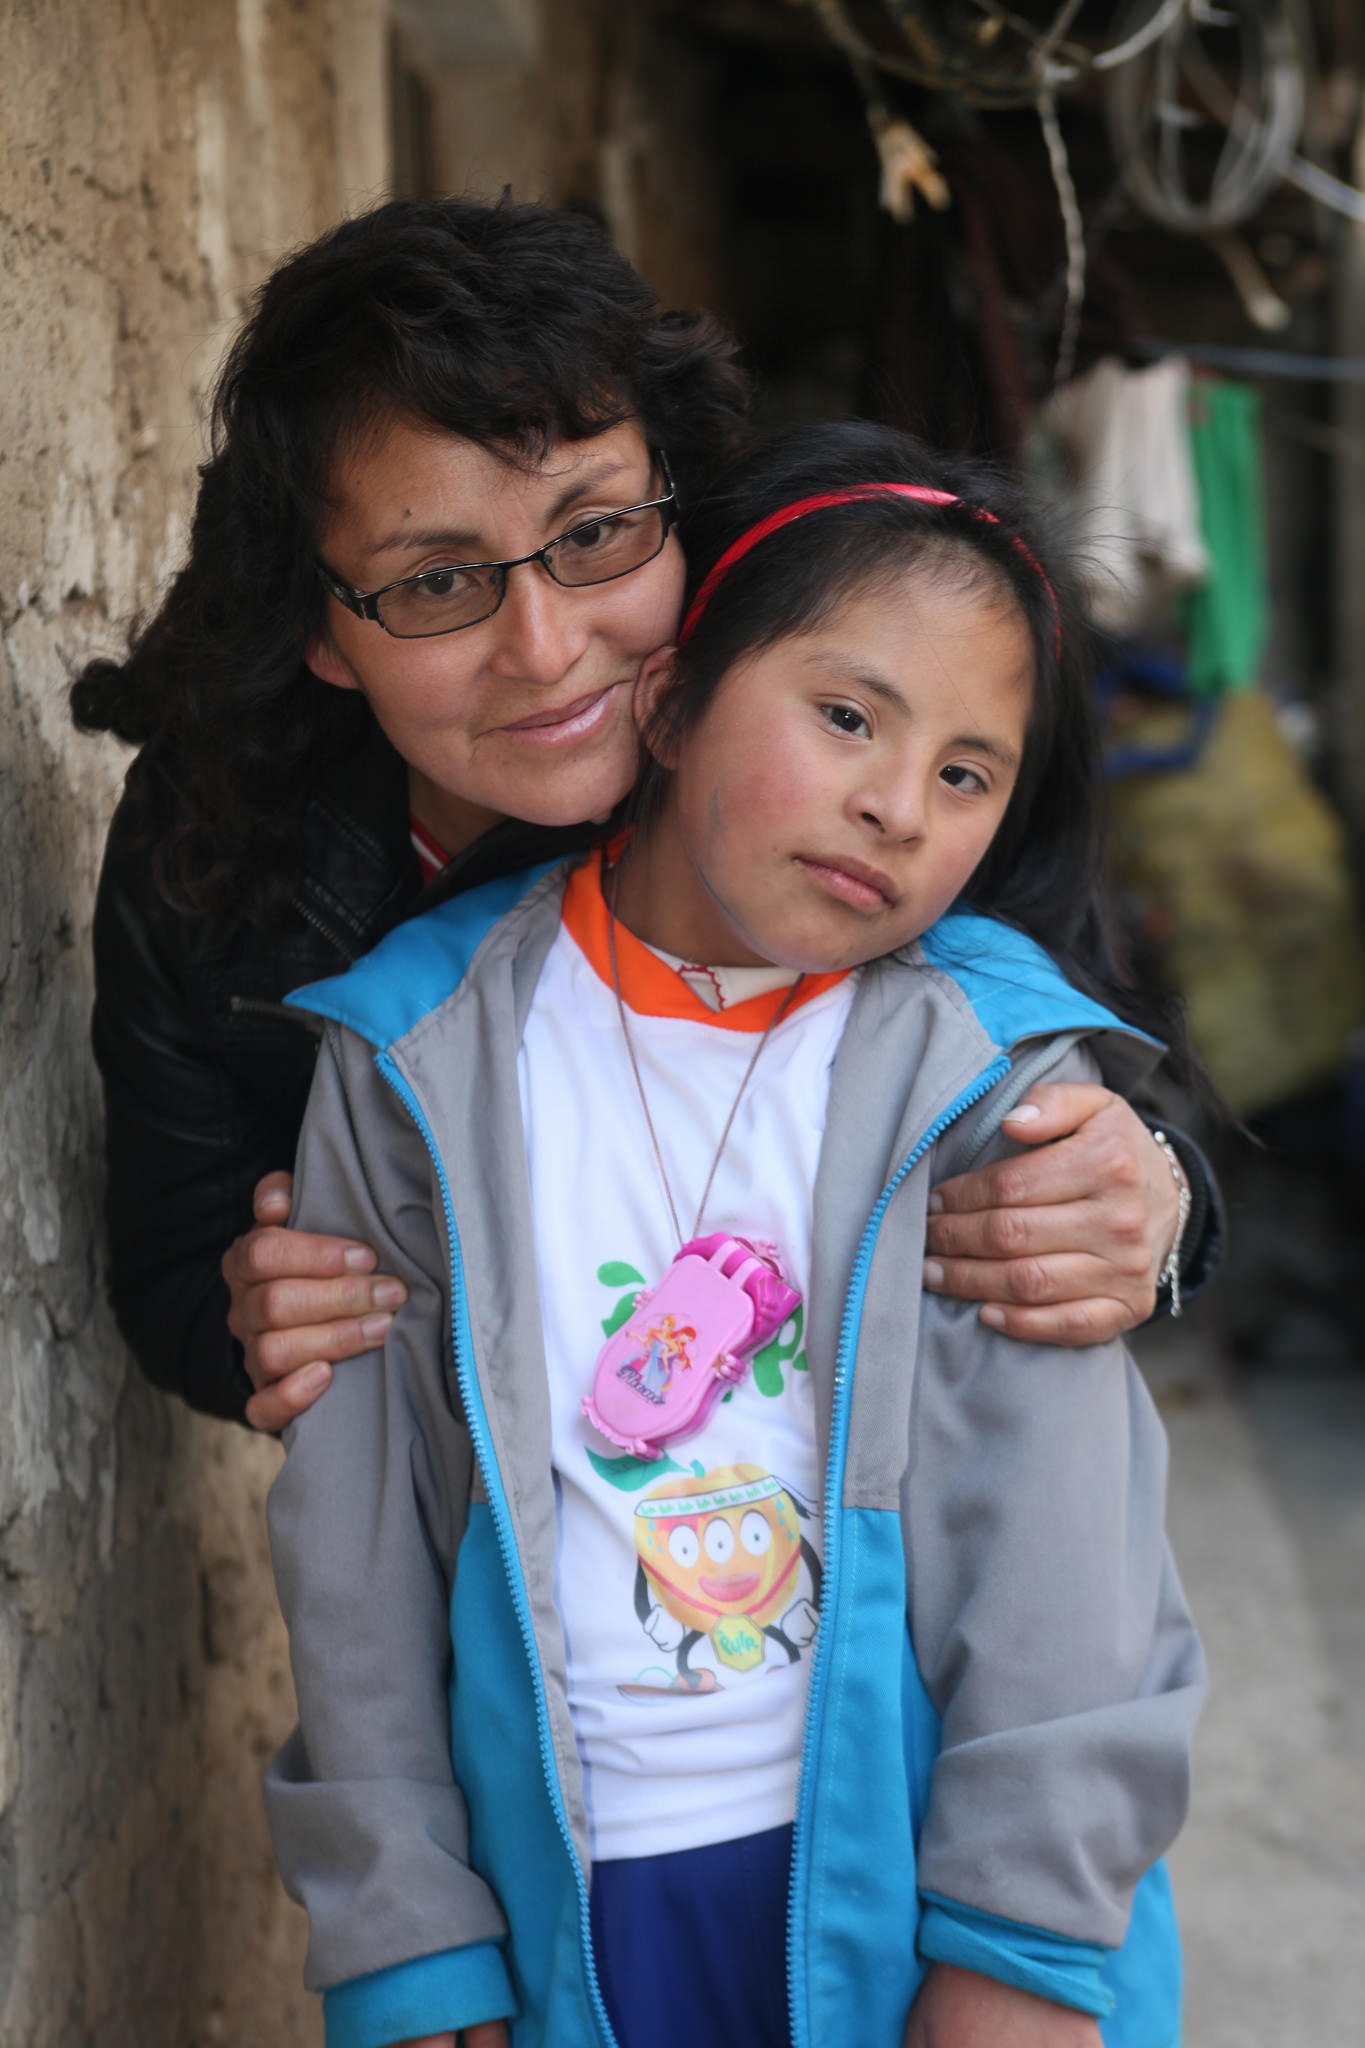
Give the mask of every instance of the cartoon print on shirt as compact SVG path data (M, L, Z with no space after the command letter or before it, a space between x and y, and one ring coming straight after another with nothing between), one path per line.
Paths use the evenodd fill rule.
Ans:
M691 1666L691 1653L705 1639L719 1665L741 1674L754 1671L765 1664L770 1643L785 1654L787 1666L797 1662L817 1631L821 1567L799 1524L810 1512L788 1487L757 1464L741 1463L683 1475L656 1486L637 1503L633 1519L638 1561L634 1597L640 1623L657 1647L674 1657L674 1673L644 1673L618 1690L633 1699L675 1691L710 1692L722 1689L716 1671Z
M665 1312L644 1334L642 1341L648 1348L634 1357L624 1360L617 1369L622 1377L631 1377L633 1383L652 1401L661 1403L672 1385L674 1370L691 1371L693 1362L687 1345L697 1337L696 1328L687 1324L679 1325L674 1315Z

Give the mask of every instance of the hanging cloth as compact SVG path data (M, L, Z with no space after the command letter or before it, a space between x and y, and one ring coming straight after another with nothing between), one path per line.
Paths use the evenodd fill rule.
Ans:
M1129 635L1169 608L1171 590L1182 591L1206 577L1210 563L1200 532L1200 506L1190 448L1187 365L1175 357L1135 372L1109 356L1053 394L1042 410L1041 425L1065 453L1071 476L1082 568L1089 580L1092 616L1107 632Z
M1184 598L1184 620L1188 636L1188 683L1193 696L1211 698L1251 687L1257 680L1265 640L1267 605L1260 395L1253 387L1230 381L1200 379L1190 389L1190 445L1199 498L1201 530L1211 566L1208 579Z

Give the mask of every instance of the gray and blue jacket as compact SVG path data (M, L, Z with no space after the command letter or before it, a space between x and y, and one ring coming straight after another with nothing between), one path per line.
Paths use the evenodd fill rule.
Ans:
M924 1969L940 1958L1100 2016L1106 2048L1176 2048L1180 1957L1161 1854L1182 1824L1204 1664L1163 1535L1165 1438L1138 1374L1117 1344L1086 1353L1017 1345L984 1327L971 1306L920 1294L929 1184L991 1155L1002 1116L1037 1079L1104 1078L1126 1088L1152 1064L1154 1048L1068 984L1037 946L991 920L952 915L917 943L864 969L835 1062L818 1175L806 1338L824 1459L823 1591L801 1766L788 1922L793 2048L897 2048ZM294 1224L364 1239L411 1293L380 1350L349 1363L286 1437L288 1456L270 1499L271 1546L290 1638L301 1725L269 1769L266 1798L285 1883L311 1914L308 1982L324 1994L328 2048L368 2048L507 2016L515 2048L613 2048L589 1943L587 1822L554 1589L556 1522L547 1388L517 1071L521 1030L559 918L564 868L490 884L398 929L350 972L293 999L329 1022L297 1161ZM565 1162L565 1200L583 1199L575 1162Z

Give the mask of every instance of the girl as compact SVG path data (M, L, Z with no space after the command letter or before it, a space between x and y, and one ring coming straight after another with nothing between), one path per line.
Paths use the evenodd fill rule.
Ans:
M1178 1956L1160 1855L1180 1824L1203 1665L1162 1535L1162 1433L1131 1365L1039 1349L1021 1371L1005 1338L918 1284L930 1180L984 1157L1037 1077L1137 1079L1158 1052L1107 954L1096 878L1098 778L1076 610L1064 577L996 481L943 469L894 432L850 425L791 435L743 467L696 520L693 580L677 650L646 661L636 699L652 764L634 837L585 863L492 884L402 928L348 975L299 998L331 1022L298 1158L299 1218L373 1242L410 1291L383 1344L295 1426L270 1506L273 1543L302 1721L267 1787L280 1864L312 1916L309 1980L324 1993L329 2048L397 2043L842 2048L1084 2048L1164 2048L1178 2032Z

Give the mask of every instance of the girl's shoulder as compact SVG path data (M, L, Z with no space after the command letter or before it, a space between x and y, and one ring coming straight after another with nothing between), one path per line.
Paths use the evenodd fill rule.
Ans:
M526 942L548 945L559 925L559 907L569 863L559 858L484 883L400 924L343 974L298 990L286 999L291 1005L343 1025L383 1052L412 1031L463 984L483 954L494 946L512 956Z
M992 916L966 911L947 914L922 935L915 949L921 962L954 983L993 1042L1005 1050L1024 1038L1082 1031L1121 1031L1155 1044L1100 1001L1074 985L1043 945L1014 926Z

